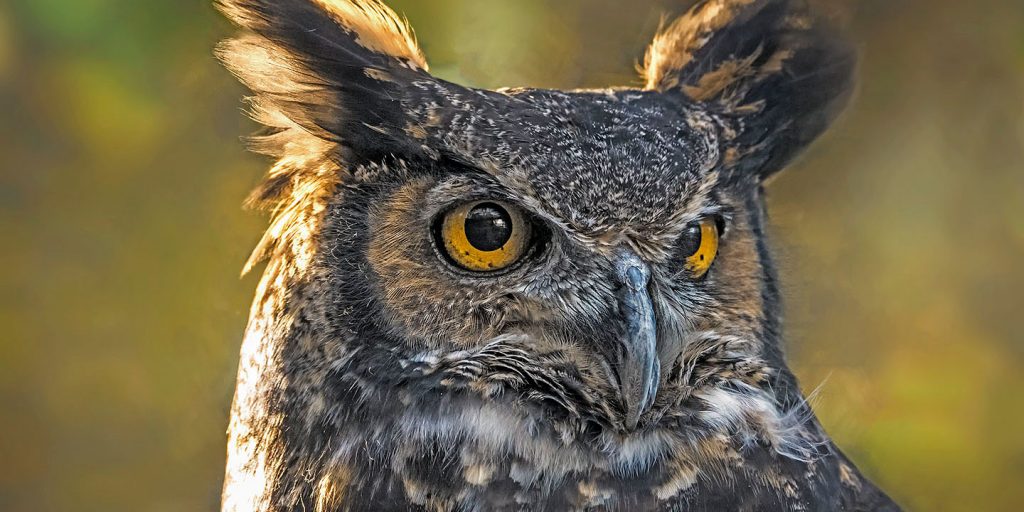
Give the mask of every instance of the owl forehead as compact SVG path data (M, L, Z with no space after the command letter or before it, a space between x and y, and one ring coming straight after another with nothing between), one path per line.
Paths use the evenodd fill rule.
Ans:
M708 176L718 157L713 144L714 133L697 113L687 110L687 106L644 91L591 91L569 92L541 90L509 90L488 98L477 115L464 117L460 142L468 146L468 156L478 161L483 169L493 169L499 179L511 176L520 189L570 225L585 231L600 231L606 228L640 231L652 224L662 223L677 213Z

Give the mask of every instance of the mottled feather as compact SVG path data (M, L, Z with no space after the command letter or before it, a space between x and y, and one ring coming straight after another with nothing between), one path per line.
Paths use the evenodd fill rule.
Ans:
M407 24L376 0L217 0L218 7L245 32L217 48L219 56L252 92L252 115L267 128L252 140L252 149L277 159L250 203L272 211L271 225L246 268L267 259L247 326L231 420L223 503L224 512L388 510L896 510L896 505L859 473L822 430L782 356L778 287L765 237L763 181L818 136L845 101L852 80L853 54L796 0L708 0L658 34L644 64L646 87L571 92L533 89L478 90L433 78ZM447 262L436 242L437 220L457 205L484 198L521 208L536 230L528 256L502 272L476 276ZM623 340L632 335L618 258L625 253L647 269L647 297L657 393L631 422ZM680 261L680 239L692 223L711 218L722 235L712 268L694 280Z

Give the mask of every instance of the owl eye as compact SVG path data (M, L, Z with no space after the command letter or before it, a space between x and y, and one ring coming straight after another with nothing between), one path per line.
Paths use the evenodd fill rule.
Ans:
M476 272L488 272L504 269L521 259L528 249L528 244L531 239L532 226L520 209L500 201L488 200L466 203L446 213L441 223L439 233L443 250L453 262L464 269Z
M701 278L707 273L717 254L719 238L719 229L718 222L713 218L706 218L690 224L684 231L680 239L679 253L686 260L682 263L694 278Z

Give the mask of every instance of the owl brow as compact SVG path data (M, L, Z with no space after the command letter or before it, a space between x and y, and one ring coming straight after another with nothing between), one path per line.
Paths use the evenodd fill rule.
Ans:
M728 218L730 210L727 205L722 203L715 189L719 182L719 171L712 171L703 176L701 180L692 188L686 187L685 198L672 214L666 224L676 229L682 230L690 223L700 219L715 215L719 215Z
M509 165L504 166L489 162L485 164L473 164L457 162L453 169L453 174L469 177L490 191L497 191L501 193L503 198L514 201L534 215L544 219L566 230L569 226L561 219L551 213L538 198L536 192L528 178L529 172L519 166Z
M521 193L507 186L488 173L476 168L459 165L446 176L442 177L433 189L439 202L448 203L473 199L499 198L520 203L524 203Z

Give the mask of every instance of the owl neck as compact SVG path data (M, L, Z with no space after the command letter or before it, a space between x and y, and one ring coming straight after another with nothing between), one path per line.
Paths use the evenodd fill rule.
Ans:
M291 447L297 439L314 439L297 431L296 419L311 420L323 406L324 400L315 378L327 378L327 368L302 368L308 362L328 361L326 351L337 347L317 345L327 326L324 304L319 299L324 289L323 273L307 264L311 252L306 252L301 260L294 254L303 252L303 247L293 251L285 249L270 258L256 293L241 351L237 381L230 419L226 475L222 498L222 511L229 512L276 510L284 503L293 501L285 495L295 491L283 483L304 481L301 475L293 474L305 467L304 461L293 460L297 451ZM315 446L305 450L311 454Z

